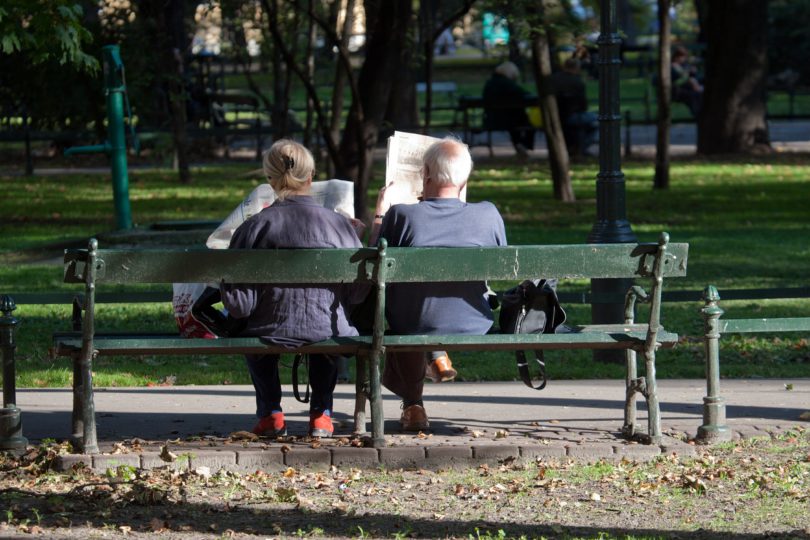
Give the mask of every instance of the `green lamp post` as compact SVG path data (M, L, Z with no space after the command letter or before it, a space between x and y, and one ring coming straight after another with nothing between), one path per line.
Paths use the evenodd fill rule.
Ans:
M81 146L70 148L65 151L65 155L70 155L92 153L105 153L110 157L111 165L116 226L120 230L132 229L132 223L129 196L129 188L127 164L127 154L124 119L124 104L126 89L123 66L118 45L107 45L102 48L104 80L104 90L106 98L108 129L108 140L101 145Z
M598 65L599 69L599 170L597 177L597 217L587 240L590 243L614 243L635 242L636 238L626 217L625 178L621 168L621 145L620 76L621 59L620 54L621 38L618 33L616 10L616 0L603 0L601 4ZM631 285L630 280L596 279L590 284L595 301L592 305L592 323L620 323L624 320L623 301L600 301L600 297L620 297ZM595 358L608 361L623 362L623 355L612 351L594 351Z

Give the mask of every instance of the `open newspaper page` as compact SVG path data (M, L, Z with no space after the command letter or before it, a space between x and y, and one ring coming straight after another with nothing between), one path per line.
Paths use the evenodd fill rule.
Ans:
M388 140L385 183L389 199L394 204L412 204L417 202L422 194L422 169L424 152L434 143L440 141L440 139L419 134L396 131ZM396 196L394 197L391 191L395 191Z
M227 249L234 231L245 221L273 203L276 198L275 193L269 184L263 183L254 189L233 211L208 238L206 246L212 249ZM312 183L311 194L314 200L326 208L331 209L349 218L354 218L354 199L353 182L342 180L333 179L324 181L316 181Z
M413 204L418 202L422 195L422 176L423 158L426 151L431 145L443 139L412 133L396 131L389 137L386 162L386 177L385 182L387 193L387 198L392 204ZM466 187L461 195L461 199L466 201Z

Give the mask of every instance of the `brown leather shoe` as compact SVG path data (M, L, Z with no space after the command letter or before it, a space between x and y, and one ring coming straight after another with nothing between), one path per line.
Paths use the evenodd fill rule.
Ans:
M402 430L417 432L429 428L429 424L424 407L418 404L414 404L405 408L402 413L400 421Z
M446 382L451 381L457 376L457 371L452 366L449 356L444 355L437 358L429 364L427 372L433 382Z

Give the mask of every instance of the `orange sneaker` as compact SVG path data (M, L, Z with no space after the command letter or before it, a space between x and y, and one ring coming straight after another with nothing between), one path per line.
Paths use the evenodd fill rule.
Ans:
M424 407L417 404L415 404L404 408L400 419L401 429L404 431L418 432L429 428L429 424Z
M457 371L452 366L449 356L443 355L434 360L428 364L426 374L429 379L433 382L436 383L452 381L457 376Z
M319 413L310 413L309 428L308 433L310 437L331 437L333 433L333 426L331 418L329 414L317 412Z
M283 436L287 434L287 428L283 412L279 411L271 414L271 415L260 418L257 424L253 427L252 432L257 435L261 436L272 437Z

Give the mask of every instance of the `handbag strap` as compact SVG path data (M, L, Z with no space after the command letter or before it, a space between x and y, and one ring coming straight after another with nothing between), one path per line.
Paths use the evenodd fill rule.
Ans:
M536 387L532 381L529 365L525 352L522 350L516 350L516 360L518 371L524 384L530 388L537 390L541 390L545 388L548 380L544 360L544 351L540 350L535 350L535 359L538 364L540 377L542 377L542 382ZM521 311L517 318L515 328L515 334L520 334L521 326L527 314L525 305L521 307Z
M308 355L302 354L296 354L294 358L292 369L292 383L294 396L296 400L302 403L309 403L310 399L309 370L309 360ZM303 399L300 396L298 385L298 369L303 362L307 373L307 381L305 395Z
M544 354L542 350L535 351L535 359L539 366L539 373L542 378L542 382L537 386L533 384L529 369L529 365L524 350L516 350L516 360L519 373L524 384L530 388L537 390L541 390L545 388L548 380L545 367Z

